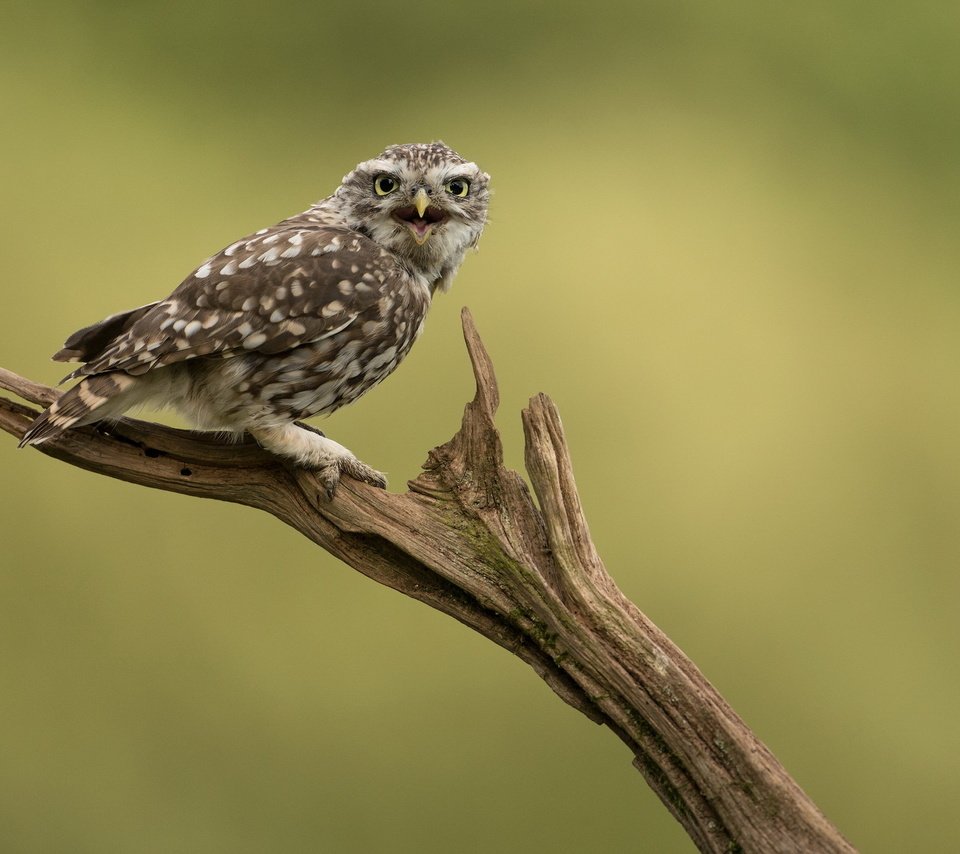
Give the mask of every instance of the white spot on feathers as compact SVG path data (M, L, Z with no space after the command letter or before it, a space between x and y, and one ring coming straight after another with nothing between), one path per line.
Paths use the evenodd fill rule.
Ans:
M260 346L267 340L267 336L263 333L258 332L247 336L243 342L243 347L246 349L254 349Z
M90 409L96 409L104 403L108 399L96 394L90 390L86 380L77 386L78 394L84 404Z
M297 321L289 321L286 325L287 331L296 336L301 336L306 333L306 329L305 325Z

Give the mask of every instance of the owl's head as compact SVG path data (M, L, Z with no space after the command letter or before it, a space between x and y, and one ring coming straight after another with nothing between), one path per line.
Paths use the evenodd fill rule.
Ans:
M360 164L344 178L335 196L349 226L366 234L379 244L400 255L445 290L468 249L476 245L486 222L489 197L489 175L440 142L391 146L376 157Z

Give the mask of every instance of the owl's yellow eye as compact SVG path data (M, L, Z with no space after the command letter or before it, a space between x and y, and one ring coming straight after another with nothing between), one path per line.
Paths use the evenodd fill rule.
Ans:
M398 183L395 178L388 175L379 175L374 180L374 190L378 196L385 196L397 189Z
M463 178L453 178L446 182L445 187L446 191L452 195L463 198L468 195L470 187L469 181Z

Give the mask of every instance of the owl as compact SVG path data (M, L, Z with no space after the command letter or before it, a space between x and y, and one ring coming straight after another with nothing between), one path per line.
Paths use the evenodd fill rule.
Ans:
M331 497L342 473L383 488L386 478L338 443L298 421L311 416L330 413L360 397L396 369L419 336L435 292L448 289L468 250L477 245L488 215L489 175L442 143L393 145L347 174L333 194L300 213L237 241L203 262L165 299L110 316L71 335L53 359L85 363L64 379L81 379L36 419L20 445L41 444L71 427L118 418L134 405L171 406L199 428L251 435L262 447L296 465L316 470Z

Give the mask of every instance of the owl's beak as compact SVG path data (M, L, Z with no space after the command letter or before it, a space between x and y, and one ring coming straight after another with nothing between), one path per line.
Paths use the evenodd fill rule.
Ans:
M419 216L422 218L430 203L429 197L423 187L418 189L418 190L413 199L414 206L417 210Z
M436 224L444 221L445 215L440 208L431 206L429 197L424 189L420 188L411 200L411 204L394 211L394 218L405 225L418 245L423 245L431 235Z

